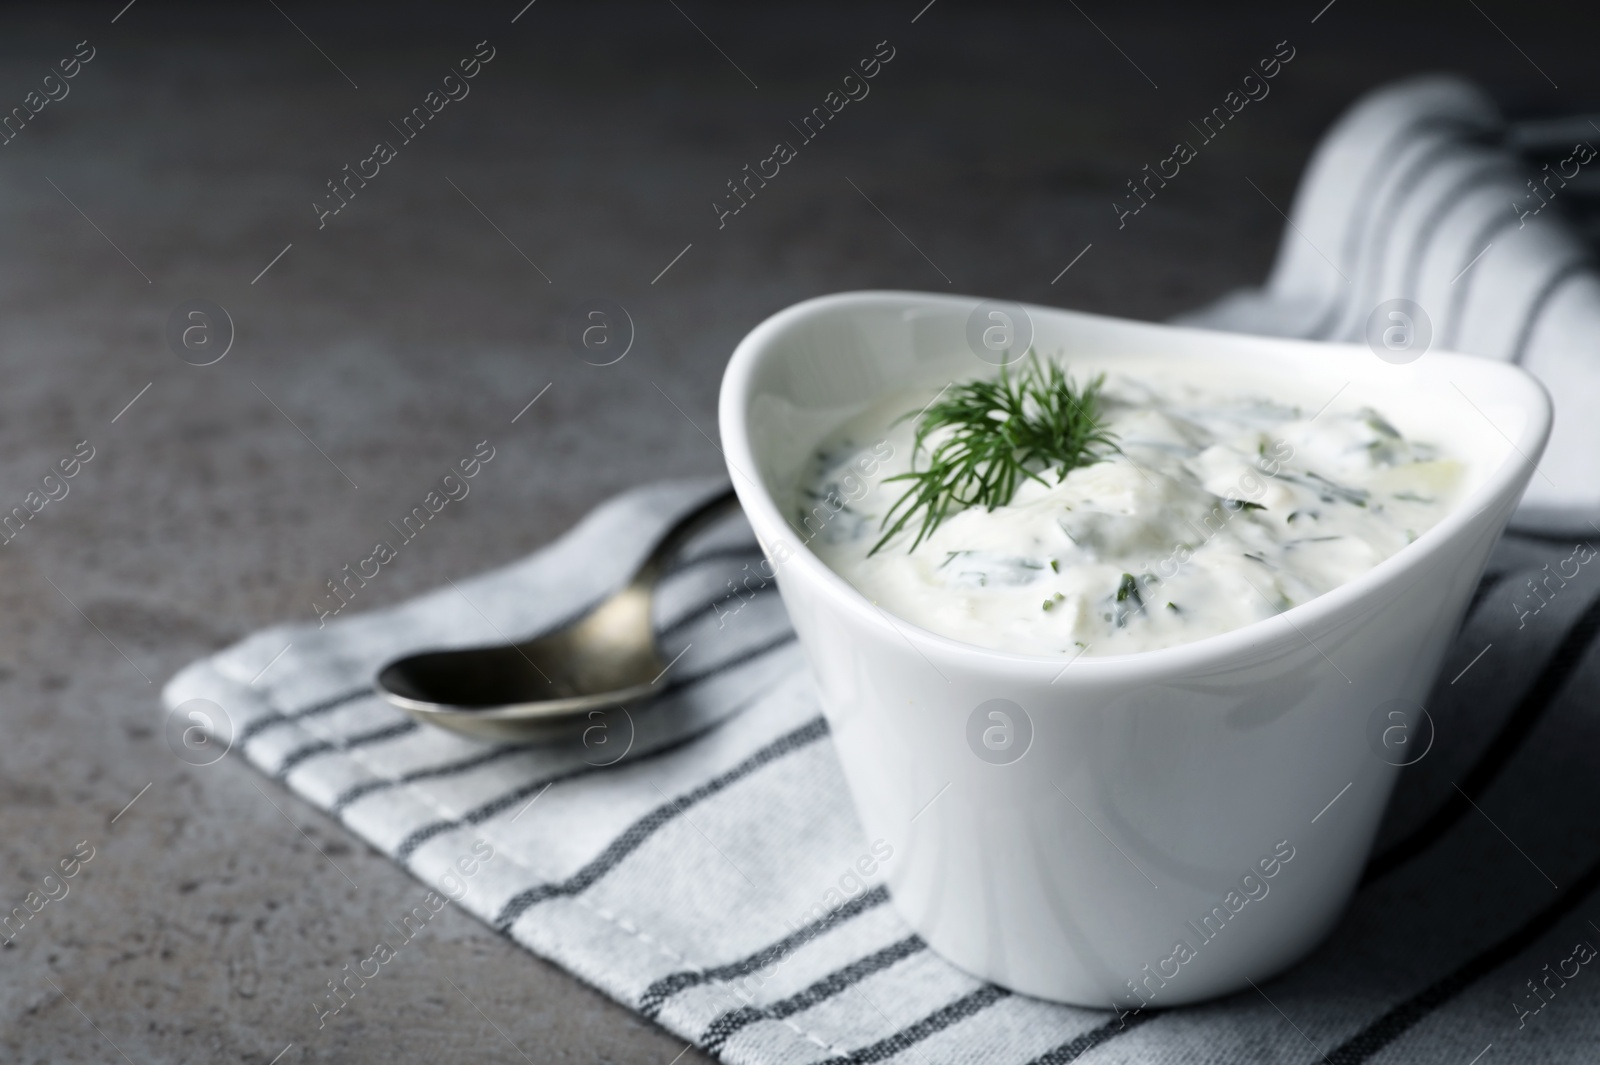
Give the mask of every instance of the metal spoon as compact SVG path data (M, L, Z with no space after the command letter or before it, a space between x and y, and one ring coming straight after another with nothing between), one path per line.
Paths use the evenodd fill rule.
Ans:
M379 669L374 684L381 697L421 721L481 739L518 743L567 737L593 713L652 696L668 667L656 648L651 612L655 588L673 557L691 537L738 508L734 492L728 488L672 525L625 585L581 617L556 630L520 642L464 649L425 651L394 660Z

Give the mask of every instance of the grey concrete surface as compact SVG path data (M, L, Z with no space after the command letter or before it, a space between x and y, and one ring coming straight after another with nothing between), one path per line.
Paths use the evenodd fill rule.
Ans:
M717 471L715 398L721 366L738 337L769 312L809 295L864 286L956 290L1157 319L1258 279L1270 261L1300 165L1319 132L1360 90L1417 70L1456 68L1484 80L1511 105L1579 108L1596 100L1597 74L1572 16L1536 5L1446 4L1397 12L1360 0L1251 6L989 6L957 2L743 7L685 0L614 7L523 1L344 8L295 2L194 6L111 2L0 10L0 108L18 106L85 39L95 56L0 152L0 512L22 504L52 465L88 440L95 457L0 553L0 910L18 906L81 840L95 857L0 953L0 1059L21 1062L675 1061L685 1044L458 913L448 912L337 1021L318 1031L311 1001L421 890L406 874L235 758L192 769L168 751L155 693L172 671L264 624L310 617L312 595L476 440L493 439L501 457L367 598L375 606L510 559L548 540L606 495L647 479ZM1282 39L1297 58L1171 186L1119 232L1110 204L1145 162L1153 163ZM720 230L711 203L883 39L897 50L870 88ZM340 213L319 229L312 203L483 39L496 56ZM563 309L590 292L622 302L638 327L629 356L608 368L582 364L563 344ZM162 339L169 311L193 297L225 305L237 329L227 357L206 368L180 362Z

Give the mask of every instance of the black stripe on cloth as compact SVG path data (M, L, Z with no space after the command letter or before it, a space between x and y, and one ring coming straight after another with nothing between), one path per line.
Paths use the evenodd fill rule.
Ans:
M354 785L336 797L331 807L334 812L339 812L360 798L375 792L425 779L435 779L466 772L525 752L526 747L511 745L498 747L451 763L412 771L398 777L370 780ZM730 657L700 673L678 678L668 683L656 700L663 699L743 665L794 641L795 635L791 631L773 640ZM447 822L446 829L460 822Z
M706 1030L699 1041L703 1049L715 1053L739 1030L761 1020L780 1020L811 1008L841 993L857 983L925 949L927 944L918 936L913 934L833 972L792 996L763 1007L744 1006L721 1015Z
M1497 156L1485 159L1466 170L1436 198L1434 205L1416 227L1417 237L1410 246L1399 294L1411 299L1417 295L1424 261L1437 233L1443 230L1444 219L1466 196L1495 179L1517 179L1517 170L1511 160Z
M1596 861L1572 884L1558 900L1536 914L1511 933L1477 954L1452 972L1389 1010L1338 1047L1327 1057L1331 1065L1357 1065L1368 1060L1434 1011L1464 991L1474 983L1518 955L1552 928L1600 886L1600 861Z
M397 848L396 857L403 862L423 843L445 832L467 825L478 824L499 814L548 785L565 782L598 770L613 768L621 763L614 762L605 764L586 763L582 766L572 767L555 776L525 783L482 804L460 817L432 822L408 834ZM634 759L630 765L667 755L688 745L703 734L695 734ZM737 714L756 699L752 698L734 709L732 713Z
M1535 680L1515 706L1493 738L1485 745L1483 753L1437 810L1415 830L1368 863L1360 885L1367 886L1418 855L1438 841L1472 808L1472 803L1487 790L1518 751L1583 662L1600 631L1600 595L1596 596L1572 625Z
M1418 138L1436 130L1445 133L1470 132L1475 127L1463 121L1430 114L1412 120L1397 130L1372 156L1373 162L1363 177L1361 191L1354 202L1368 206L1368 211L1347 225L1344 246L1339 254L1342 268L1353 270L1360 253L1362 241L1369 227L1370 213L1376 197L1377 186L1389 171L1389 164L1395 153ZM1322 319L1303 335L1307 337L1319 337L1327 335L1343 316L1347 307L1347 297L1342 293L1335 293L1335 297Z
M1395 220L1416 192L1424 176L1437 166L1439 158L1464 150L1465 146L1457 137L1445 134L1427 146L1405 166L1385 199L1372 214L1371 222L1374 232L1364 249L1364 260L1370 264L1367 270L1360 269L1360 259L1353 273L1350 301L1359 305L1378 302L1377 294L1383 285L1383 263L1396 231ZM1337 328L1338 319L1329 326L1330 333Z
M419 726L414 720L406 719L395 722L343 739L336 744L328 741L316 741L294 750L282 760L274 772L274 778L282 780L297 766L311 757L331 751L345 752L351 749L386 741L416 731Z
M549 898L575 895L585 890L613 869L657 831L690 809L764 767L825 738L829 731L826 720L819 716L761 748L734 767L658 807L636 821L610 843L593 859L565 880L538 884L521 891L506 902L494 920L497 931L506 932L527 909Z
M369 731L335 741L315 740L296 748L285 755L273 773L275 778L282 779L294 768L311 757L332 751L343 752L396 738L417 731L420 726L414 719L406 718Z
M999 1001L1010 996L1010 992L995 985L987 984L977 990L955 1001L884 1039L841 1056L828 1059L818 1065L867 1065L889 1059L920 1042L978 1013Z
M274 779L283 780L294 767L309 758L336 749L332 742L319 740L301 746L290 752L272 773Z
M549 777L544 777L523 784L483 804L457 819L433 821L408 834L397 847L396 858L403 862L419 847L434 837L465 825L478 824L504 811L522 800L556 784L563 783L601 769L612 768L612 765L596 765L585 763ZM678 744L655 753L664 754L683 746Z
M663 574L663 580L674 576L709 561L747 559L753 557L764 557L759 544L752 542L711 548L705 551L677 562Z
M526 752L526 748L521 746L503 746L493 748L477 755L439 766L412 771L396 777L368 780L350 787L336 797L330 808L335 813L341 812L351 804L369 794L422 780L447 776L467 771Z
M658 640L672 635L689 624L702 618L705 610L715 611L716 606L737 598L749 603L757 597L768 594L776 588L775 582L769 580L762 587L748 590L752 593L749 598L740 595L737 591L718 596L704 604L697 604L678 618L663 625L655 634Z
M494 747L478 756L440 766L413 771L394 778L370 780L353 786L341 793L329 807L332 812L338 813L355 801L374 792L427 779L442 777L476 768L526 752L527 748L519 746ZM592 771L611 768L619 763L586 763L570 767L554 775L540 778L531 784L519 786L516 792L496 800L520 798L528 788L542 788L548 784L560 783ZM670 753L695 740L704 733L695 733L635 757L629 764Z
M1363 176L1361 193L1355 201L1368 206L1369 212L1347 227L1344 245L1341 251L1341 263L1352 268L1360 252L1365 235L1370 227L1370 211L1376 204L1377 187L1389 172L1392 160L1404 147L1431 133L1460 134L1473 128L1470 124L1458 119L1431 114L1425 114L1413 118L1397 129L1380 149L1372 154L1372 164Z
M520 638L518 642L539 639L569 627L591 613L620 590L624 586L620 583L605 589L593 598L582 603L536 632ZM705 563L737 557L743 557L749 553L749 547L725 547L711 549L692 557L676 559L661 577L662 581L689 571Z
M1065 1065L1076 1060L1087 1052L1135 1027L1161 1015L1159 1011L1134 1010L1119 1016L1075 1037L1032 1060L1028 1065Z
M1525 355L1534 330L1548 304L1564 284L1588 271L1593 265L1592 261L1586 254L1570 260L1548 278L1530 302L1517 335L1517 339L1511 350L1510 361L1520 365Z
M636 1007L643 1016L654 1019L666 1001L683 990L706 983L742 977L775 963L836 924L888 902L887 888L880 884L824 916L803 926L784 938L742 959L712 968L675 972L654 982L643 992Z
M1467 304L1475 280L1481 269L1470 272L1459 287L1452 285L1450 304L1441 328L1437 323L1434 331L1443 338L1439 346L1448 351L1454 351L1459 338ZM1473 263L1473 258L1484 253L1493 239L1518 219L1510 210L1490 216L1477 232L1474 239L1468 245L1465 254L1470 257L1461 263L1461 269L1464 273Z
M704 672L683 677L667 685L658 699L665 695L701 682L756 659L762 657L795 641L797 637L791 628L766 642L736 653L708 668Z
M375 696L376 692L370 684L335 695L294 712L271 711L252 721L241 730L235 742L241 748L255 738L259 733L272 726L286 722L299 720L331 711L366 696Z

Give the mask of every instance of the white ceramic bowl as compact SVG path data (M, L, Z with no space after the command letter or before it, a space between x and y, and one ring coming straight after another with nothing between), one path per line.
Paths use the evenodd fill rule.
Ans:
M1039 351L1222 357L1294 372L1334 393L1344 382L1382 398L1382 410L1409 434L1417 423L1450 432L1445 444L1471 459L1473 486L1456 509L1407 548L1351 583L1265 622L1169 649L1073 661L990 650L937 635L878 609L810 552L789 516L796 479L820 438L877 398L940 374L967 376L982 368L965 340L976 298L868 291L812 299L765 320L738 345L723 378L719 414L726 459L745 512L778 573L780 591L808 659L867 838L886 838L896 849L887 873L895 907L935 950L967 971L1023 993L1086 1006L1183 1004L1231 992L1267 978L1305 955L1329 931L1357 882L1397 772L1397 747L1385 707L1424 700L1489 554L1532 474L1550 429L1549 397L1526 372L1489 360L1432 352L1405 366L1383 362L1364 347L1230 335L1027 306Z

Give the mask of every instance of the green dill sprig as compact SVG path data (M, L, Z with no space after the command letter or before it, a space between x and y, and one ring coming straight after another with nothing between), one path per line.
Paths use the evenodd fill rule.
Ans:
M1039 359L1032 350L1014 375L1004 366L998 378L967 381L951 386L922 411L907 413L894 424L917 418L911 470L885 480L913 482L883 518L884 534L868 554L874 554L921 515L920 526L908 551L914 551L947 517L968 507L982 506L989 510L1009 504L1018 488L1028 478L1046 484L1041 471L1054 469L1059 481L1072 469L1101 461L1104 451L1115 449L1114 436L1101 425L1100 400L1103 374L1079 389L1058 363ZM935 433L945 434L928 453L927 468L917 471L915 460Z

